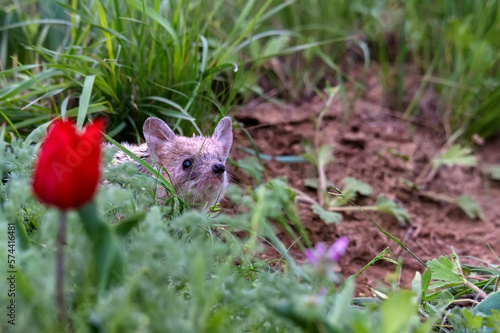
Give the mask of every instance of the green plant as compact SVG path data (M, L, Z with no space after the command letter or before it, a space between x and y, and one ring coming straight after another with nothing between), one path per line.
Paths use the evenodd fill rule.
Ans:
M412 291L399 289L396 283L387 288L372 289L382 299L353 297L355 276L341 285L336 274L324 274L325 270L311 262L298 264L275 234L273 221L298 222L293 203L293 195L284 182L276 180L263 184L246 194L234 187L227 194L242 207L239 214L214 216L186 210L181 214L172 214L172 207L154 204L153 179L138 173L133 164L108 165L113 157L113 149L106 149L104 174L110 183L100 187L95 204L99 214L117 235L117 249L124 258L123 275L102 292L92 286L92 266L94 259L88 256L94 243L87 237L83 237L84 229L76 212L68 212L65 279L68 308L68 329L73 330L106 330L111 332L145 330L154 331L171 330L204 332L221 331L266 331L316 332L326 329L333 332L393 332L412 331L430 332L442 318L448 318L457 330L467 327L478 327L479 332L498 327L498 322L494 292L499 269L493 265L489 268L462 265L455 254L428 262L428 268L422 276L416 275ZM0 202L0 219L2 223L13 222L16 226L16 301L23 314L16 318L16 328L22 330L52 331L59 329L56 319L56 306L53 300L55 280L53 269L56 253L57 212L40 205L26 189L31 181L31 170L37 139L35 135L24 141L15 138L8 142L0 140L1 167L3 174ZM466 294L480 290L492 299L475 310L447 308L454 303L463 302ZM264 243L273 246L283 257L277 261L283 269L272 268L271 263L258 257ZM384 260L396 264L396 274L400 274L400 265L387 247L362 270L368 269L375 261ZM306 246L310 246L299 226L294 224ZM6 243L9 233L0 233L0 241ZM1 304L8 302L7 293L1 293ZM381 232L392 237L380 225ZM335 267L329 267L328 272L335 272ZM8 260L3 251L1 260Z
M495 36L500 32L497 23L499 19L500 5L497 1L488 1L484 3L469 0L459 4L450 0L438 1L406 1L405 24L407 42L417 64L424 69L433 63L432 75L426 78L437 87L440 97L440 105L439 109L443 110L444 122L449 135L457 131L469 137L476 133L485 137L491 135L499 130L494 119L498 119L499 113L494 101L497 97L498 80L496 78L496 71L500 58L494 51L498 46L498 40Z
M330 146L326 145L321 146L316 154L310 145L305 145L306 153L302 156L317 167L319 178L313 178L305 179L304 184L309 187L316 188L318 199L317 201L308 195L296 189L292 189L298 194L298 199L311 204L311 209L326 223L334 223L339 224L342 220L342 215L337 212L357 211L359 207L342 207L356 199L357 195L370 196L373 191L370 185L356 179L349 177L344 177L344 187L340 196L336 193L327 192L327 180L325 168L328 164L334 161ZM408 212L400 205L393 201L381 195L378 195L376 206L363 206L359 208L364 211L379 211L395 216L399 223L403 225L410 219ZM327 197L323 194L331 194Z
M418 273L413 282L412 287L420 296L422 313L427 317L448 319L451 325L436 325L442 329L452 328L457 331L462 332L473 330L480 332L488 332L499 329L500 322L495 311L500 310L500 306L494 284L498 277L498 269L493 266L487 267L468 266L460 264L460 259L453 250L449 257L442 256L427 263L427 269L421 277Z
M423 189L425 184L433 179L442 166L467 166L471 167L476 166L477 160L476 156L473 155L471 149L467 147L462 147L458 145L452 145L443 152L435 156L416 178L416 184L409 182L405 184L413 190L418 190L418 194L434 200L447 202L455 205L462 209L467 215L469 218L476 219L476 218L483 219L485 218L481 207L472 197L465 195L461 195L457 197L452 197L448 195L425 190Z
M74 106L81 90L86 92L85 99L89 101L88 113L106 111L110 120L110 134L114 136L126 129L128 133L122 133L121 137L140 137L134 124L142 123L147 116L156 115L176 119L175 126L187 131L192 130L201 133L198 123L213 120L205 111L222 114L235 96L237 89L231 88L222 96L212 88L222 72L239 68L239 59L234 64L227 61L236 46L258 25L263 11L269 4L259 9L257 15L247 17L254 5L249 4L246 12L232 19L236 25L224 25L228 30L218 32L216 26L225 8L220 0L209 7L202 1L168 1L162 5L159 0L146 3L133 0L122 3L94 1L89 7L74 2L58 5L53 3L54 8L63 8L67 14L58 20L48 19L32 19L18 12L25 20L19 23L4 26L3 31L7 33L19 26L27 31L35 31L34 36L47 27L63 25L63 34L58 41L59 48L53 49L44 46L42 41L30 43L27 47L32 56L40 60L40 64L17 63L1 72L0 103L4 117L9 123L9 130L28 129L59 114L74 116ZM222 97L229 104L220 107L216 104L216 100ZM236 74L234 87L241 85L242 74ZM217 35L222 32L225 36L222 40L211 39L210 35ZM15 56L16 49L8 49L9 56Z

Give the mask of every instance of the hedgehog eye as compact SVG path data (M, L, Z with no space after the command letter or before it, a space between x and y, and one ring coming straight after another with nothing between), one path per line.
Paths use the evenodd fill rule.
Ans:
M192 163L190 160L185 160L182 165L184 169L186 169L190 167L191 167Z

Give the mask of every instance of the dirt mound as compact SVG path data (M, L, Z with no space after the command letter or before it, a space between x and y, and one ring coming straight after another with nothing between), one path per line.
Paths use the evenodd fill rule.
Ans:
M500 195L500 184L486 180L481 172L481 164L500 164L500 137L479 148L478 157L479 162L476 167L443 167L434 175L429 175L426 169L433 157L441 151L446 139L439 128L431 97L423 100L426 117L418 121L403 121L400 114L385 108L379 94L371 93L353 103L351 113L346 118L340 101L333 103L326 112L322 122L320 142L333 148L335 160L326 170L327 178L336 186L342 189L344 176L353 177L372 186L375 195L357 200L359 205L374 205L378 194L382 194L402 205L410 213L411 221L403 227L391 216L377 212L369 214L393 235L401 240L420 258L425 261L449 254L452 246L459 255L470 256L498 263L488 244L496 253L500 253L500 211L498 207ZM341 261L342 273L346 276L356 273L385 248L389 246L392 252L403 260L402 285L408 287L416 271L422 271L424 267L397 245L377 230L376 226L361 212L343 213L343 220L339 225L327 224L312 212L308 204L298 203L302 222L313 243L320 242L333 243L339 236L347 236L350 241L346 256ZM282 106L263 104L244 109L234 113L235 118L243 124L253 138L261 153L271 155L299 155L304 152L301 143L305 140L313 141L316 133L314 121L325 104L318 99L307 104L296 106L290 105ZM266 177L285 177L290 185L316 198L315 192L304 185L303 179L317 176L315 167L308 163L282 163L275 161L266 161ZM456 206L435 198L431 194L440 194L454 198L464 194L473 197L482 207L485 216L485 220L472 220ZM357 280L359 292L367 292L366 285L375 286L376 279L383 280L395 269L392 264L380 262L361 274ZM241 132L235 134L235 143L230 156L236 160L250 155L234 148L239 145L250 147L247 139ZM252 181L241 172L233 169L232 173L239 184L247 184ZM424 185L423 189L416 191L405 185L405 179L413 182L419 179ZM290 251L300 261L305 259L295 246ZM280 236L287 246L294 242L281 232ZM278 255L271 248L267 254L271 258Z

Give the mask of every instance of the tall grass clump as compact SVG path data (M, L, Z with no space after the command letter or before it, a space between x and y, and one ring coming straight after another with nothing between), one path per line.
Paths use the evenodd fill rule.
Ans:
M210 114L225 113L237 92L244 88L242 79L244 75L240 69L239 58L232 56L237 46L257 28L266 9L270 9L271 1L260 4L248 2L244 11L238 13L220 1L213 2L195 1L146 1L128 0L124 2L106 1L51 3L52 11L25 11L23 7L32 8L33 4L21 2L20 7L12 7L6 16L17 17L19 22L5 20L1 31L5 37L2 51L3 70L0 74L0 105L10 130L24 129L23 133L57 114L66 113L74 117L81 92L87 86L91 92L89 112L106 112L111 119L111 134L115 135L125 129L124 137L138 137L137 125L150 115L175 118L181 130L201 132L198 124L213 120ZM9 46L26 41L21 58L19 48ZM223 89L216 89L218 81L224 83ZM57 17L50 17L51 13L59 12L64 11Z
M314 95L319 93L325 87L338 85L345 97L344 82L349 80L357 84L351 77L349 71L360 62L368 65L370 61L370 53L367 47L366 39L362 32L368 29L373 37L380 33L369 28L376 21L382 6L381 0L368 3L364 1L323 1L307 0L305 1L288 1L283 4L283 9L270 16L266 26L271 26L278 35L271 35L258 34L254 37L266 37L260 39L254 38L250 47L250 53L256 60L254 70L266 79L260 81L271 95L283 98L291 102L299 102L310 99ZM267 57L270 61L261 61ZM260 57L255 56L260 51Z
M498 67L500 63L500 55L498 51L500 44L498 37L500 33L500 1L478 1L470 0L458 2L449 0L439 1L407 1L405 7L407 43L413 54L413 61L423 70L428 72L428 79L436 88L440 97L438 109L442 113L444 123L449 135L456 132L469 137L476 133L486 138L500 131L500 110L497 106L500 102L498 91L500 84L498 77Z
M328 3L292 1L281 2L271 1L202 1L96 1L83 4L75 1L35 3L22 1L16 6L9 7L1 31L7 42L3 44L0 101L9 130L20 129L22 134L54 115L66 112L71 116L76 115L75 107L85 84L92 90L89 112L107 112L112 121L110 134L135 139L138 135L135 126L149 115L175 118L181 130L200 132L199 124L212 120L205 111L224 113L235 103L247 101L250 96L277 97L297 102L316 93L318 88L338 84L343 86L345 72L342 68L342 59L346 49L354 44L364 62L370 60L364 40L355 33L378 12L373 9L380 7L379 3L363 5L363 1Z
M0 44L0 108L10 130L24 136L34 127L61 113L76 115L76 106L85 85L89 91L89 113L105 111L110 119L111 137L139 141L137 126L149 115L171 118L173 126L186 133L203 131L201 124L216 121L215 114L225 114L235 104L244 103L257 96L266 100L300 102L321 92L325 87L338 86L343 101L360 97L367 68L372 65L379 75L383 93L388 101L398 98L390 106L405 112L407 116L416 114L422 93L431 84L440 100L436 112L441 115L447 134L490 136L499 131L498 90L497 69L499 60L497 39L500 4L497 0L456 2L451 0L402 2L397 0L351 1L239 1L152 0L102 1L96 0L84 4L76 1L56 1L32 2L23 0L4 7L0 14L2 40ZM409 66L425 74L417 94L408 97L404 85ZM353 83L347 92L345 82Z

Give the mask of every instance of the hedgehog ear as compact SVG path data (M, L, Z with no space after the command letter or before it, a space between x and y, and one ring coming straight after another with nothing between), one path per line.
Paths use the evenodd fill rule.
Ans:
M175 134L163 120L153 117L149 117L145 122L143 128L143 133L151 154L153 156L158 156L162 144L175 140Z
M232 123L230 117L223 117L218 124L213 133L212 138L218 141L222 145L224 154L227 159L230 149L232 145L233 138L232 129Z

